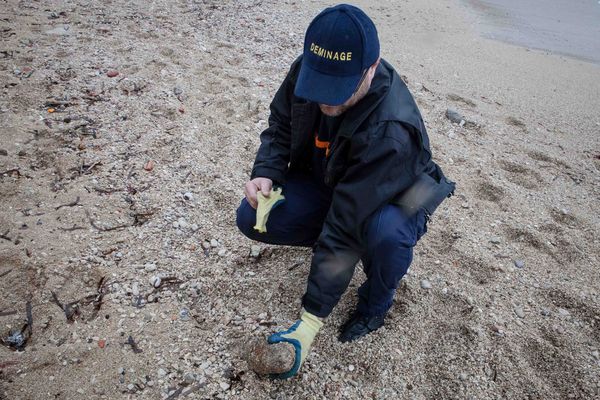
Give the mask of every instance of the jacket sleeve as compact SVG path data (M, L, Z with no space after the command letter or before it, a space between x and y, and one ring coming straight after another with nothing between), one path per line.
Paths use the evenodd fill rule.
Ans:
M291 108L294 86L292 78L299 63L295 62L292 66L285 79L275 95L273 100L270 105L270 115L268 120L269 126L260 135L261 144L257 153L251 175L251 179L258 177L263 177L268 178L280 184L284 183L285 179L285 175L290 161L291 141Z
M351 146L349 157L349 167L335 188L331 205L320 236L315 247L309 275L306 294L303 299L303 305L306 310L320 317L325 317L331 312L348 286L353 274L355 265L365 250L364 245L365 226L370 216L383 205L388 203L399 193L410 186L415 177L417 149L406 130L398 122L385 122L373 137Z

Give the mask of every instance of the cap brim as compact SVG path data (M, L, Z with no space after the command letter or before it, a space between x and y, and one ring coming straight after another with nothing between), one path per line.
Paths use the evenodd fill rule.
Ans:
M313 69L304 62L302 62L294 92L295 96L317 103L333 106L343 105L353 94L363 74L340 77L322 73Z

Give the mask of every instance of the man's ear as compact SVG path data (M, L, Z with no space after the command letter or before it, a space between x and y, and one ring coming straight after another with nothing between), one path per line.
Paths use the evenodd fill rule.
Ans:
M369 75L371 76L371 80L375 73L376 69L380 62L381 58L379 57L369 68Z
M381 58L382 57L378 57L378 58L375 62L370 68L375 69L376 69L380 62Z

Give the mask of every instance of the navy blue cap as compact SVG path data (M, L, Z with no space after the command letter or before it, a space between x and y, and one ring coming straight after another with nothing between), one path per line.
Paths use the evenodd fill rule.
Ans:
M341 4L334 7L327 8L314 18L308 28L305 36L303 56L294 94L298 97L322 104L334 106L340 105L347 101L353 94L357 87L365 70L375 63L379 57L380 47L376 27L370 18L359 8L345 4Z

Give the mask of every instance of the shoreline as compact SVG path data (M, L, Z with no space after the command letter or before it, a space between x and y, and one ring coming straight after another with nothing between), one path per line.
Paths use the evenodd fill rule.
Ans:
M464 4L477 16L477 28L481 35L488 38L528 48L565 56L600 65L600 29L597 22L600 18L600 4L579 0L569 1L555 0L549 4L539 4L514 0L463 0Z

